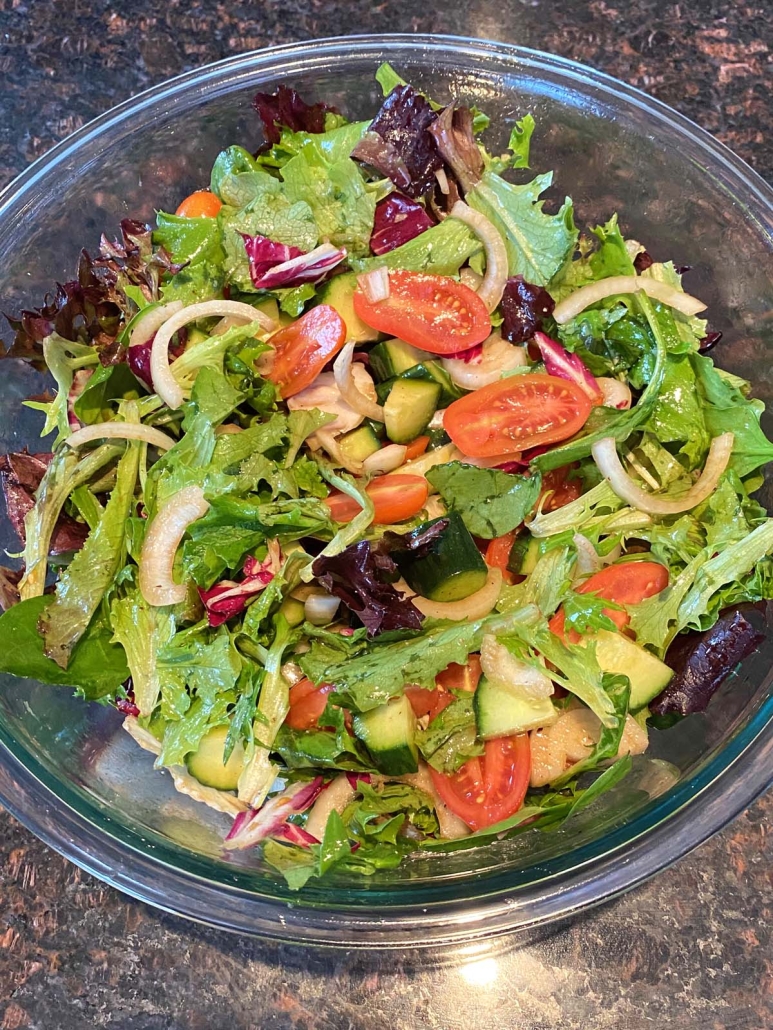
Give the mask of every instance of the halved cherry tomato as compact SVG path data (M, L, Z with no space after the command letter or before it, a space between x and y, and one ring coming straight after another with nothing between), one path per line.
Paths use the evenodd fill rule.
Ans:
M391 524L403 521L412 517L420 511L426 502L429 490L427 482L423 477L405 474L396 474L377 478L368 485L366 492L373 502L375 507L374 524ZM361 510L360 505L352 498L342 492L333 492L324 500L330 509L333 520L340 523L350 523Z
M318 687L309 680L305 678L296 683L290 688L289 695L290 708L285 720L285 724L294 730L307 730L315 728L327 705L328 696L334 689L334 684L324 684Z
M485 554L484 559L489 568L497 568L501 570L504 582L511 586L516 577L507 567L513 544L517 535L517 529L502 536L489 541Z
M486 339L491 334L491 321L484 303L474 291L462 283L445 276L400 270L389 272L390 296L385 300L372 303L361 290L355 291L353 299L355 313L369 326L421 349L436 354L453 354L470 348Z
M592 406L586 394L573 382L537 373L508 377L474 391L455 401L446 409L443 421L444 427L454 443L464 454L473 457L489 457L520 452L541 445L556 443L569 438L579 431L588 419Z
M423 454L427 449L430 440L429 436L418 436L406 446L405 461L412 460Z
M573 479L568 478L574 467L572 464L548 471L543 476L541 493L536 507L542 512L547 513L558 509L580 497L582 493L582 483L579 478ZM547 499L543 500L547 495Z
M436 677L436 689L427 689L411 685L405 688L405 693L409 700L417 718L430 715L430 721L442 712L454 699L453 690L475 691L481 675L480 656L472 653L466 665L452 663Z
M531 754L529 733L487 741L484 756L470 759L455 774L447 775L430 768L434 786L447 806L474 830L483 829L511 816L521 807L529 782L531 766Z
M210 190L197 190L184 199L175 212L177 216L192 218L198 218L205 217L212 218L216 217L222 206L221 202Z
M669 579L668 569L658 563L649 561L637 561L607 566L593 575L575 590L578 594L592 593L619 605L636 604L659 593L667 587ZM628 612L605 608L604 613L622 630L629 624L630 618ZM549 621L549 627L553 633L563 638L565 627L565 615L562 608ZM573 630L570 634L570 642L576 643L581 637Z
M330 359L335 356L344 344L347 332L345 322L332 306L322 304L313 308L296 321L278 331L270 338L269 343L275 350L274 362L268 378L278 387L281 397L285 399L300 392L310 385Z

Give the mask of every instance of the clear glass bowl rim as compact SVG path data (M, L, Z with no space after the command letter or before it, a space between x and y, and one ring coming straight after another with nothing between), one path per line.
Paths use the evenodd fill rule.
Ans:
M182 872L170 847L143 848L140 836L112 822L96 803L89 812L81 797L55 778L0 725L0 801L16 818L50 846L88 872L137 899L176 915L225 929L312 944L371 948L446 944L490 937L563 917L624 892L675 861L726 825L773 782L773 700L772 696L699 772L647 806L633 821L571 853L572 862L548 861L538 878L517 888L507 871L484 873L472 888L468 879L424 888L420 898L407 887L392 891L341 891L342 898L290 895L280 887L266 894L247 889L207 879L204 860ZM746 205L766 235L773 236L773 191L757 173L695 123L648 95L610 76L573 61L510 44L449 35L388 34L348 36L300 42L242 54L177 76L141 93L86 124L33 163L0 192L0 219L10 212L38 182L87 143L145 110L182 94L212 95L237 88L239 77L259 70L285 76L346 55L355 47L359 54L389 50L424 59L434 51L519 62L521 68L560 75L568 84L581 83L647 113L686 138L706 155L706 165L746 199Z

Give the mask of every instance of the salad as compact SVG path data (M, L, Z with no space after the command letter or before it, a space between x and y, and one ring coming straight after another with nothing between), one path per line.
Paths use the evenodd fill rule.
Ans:
M386 99L371 121L352 122L324 103L309 104L288 86L254 98L265 142L257 151L231 144L216 158L209 183L151 226L125 219L119 237L81 255L76 278L9 322L15 335L4 355L50 371L57 390L25 402L43 418L41 453L8 453L0 466L9 519L21 540L20 567L1 570L0 671L74 688L85 700L115 706L126 729L183 793L225 814L223 849L256 849L297 890L313 877L389 870L418 851L465 849L528 830L553 828L618 784L660 729L705 708L724 679L764 639L763 601L773 597L773 522L753 496L773 455L747 382L716 367L705 352L720 338L702 318L705 306L682 286L689 269L653 259L643 245L624 236L617 218L579 233L571 204L542 201L553 176L528 172L534 119L516 121L504 154L486 149L486 114L455 104L440 106L383 65L376 74Z

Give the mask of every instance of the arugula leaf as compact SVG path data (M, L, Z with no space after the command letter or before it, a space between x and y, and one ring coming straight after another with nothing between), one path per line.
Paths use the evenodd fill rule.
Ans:
M429 723L427 728L417 733L416 743L427 763L440 772L453 773L470 758L483 754L484 746L477 738L477 724L471 694L463 692L458 694L457 698Z
M139 444L129 443L117 467L116 483L99 522L58 580L54 601L41 616L41 631L44 637L46 654L65 669L73 648L85 631L100 603L122 565L125 551L125 525L130 512L139 469Z
M67 668L63 668L45 655L43 638L38 631L38 623L54 600L53 595L41 595L24 600L10 608L0 616L0 672L49 684L73 687L87 700L113 699L121 693L121 686L130 674L123 648L113 643L111 630L100 617L93 618L73 650Z
M428 471L427 479L438 492L448 507L458 511L471 534L486 539L493 539L504 535L522 523L537 501L543 480L539 473L529 476L513 475L494 469L486 469L454 461L447 464L436 466Z
M172 641L175 631L175 619L170 607L159 608L148 605L138 590L134 589L123 598L113 600L111 607L111 621L114 637L123 647L126 653L131 673L135 703L143 716L149 716L153 713L161 693L161 682L157 661L158 652Z
M233 525L201 525L200 521L190 526L188 537L183 546L183 569L185 576L190 577L200 588L207 589L220 579L227 569L235 570L239 568L245 555L259 546L266 539L262 529L257 530Z
M487 632L510 632L518 622L533 616L534 608L490 617L464 623L441 623L418 635L391 643L374 643L366 653L315 671L319 678L314 682L331 682L338 687L332 700L356 711L367 711L401 695L406 682L434 689L436 675L453 662L465 664L470 653L479 649L483 636ZM309 676L308 665L303 667Z
M562 267L575 249L578 235L574 225L572 204L568 197L556 215L549 215L544 212L539 197L552 184L552 172L540 175L525 185L515 185L508 182L492 171L485 171L481 181L465 197L469 205L482 213L500 230L507 250L509 276L521 275L530 283L546 286Z
M357 740L346 728L344 710L338 706L328 703L318 723L326 729L301 731L293 730L283 724L274 741L273 750L279 754L289 769L307 768L319 768L358 771L375 771L371 761Z
M735 433L730 465L742 479L758 468L773 460L773 444L766 437L759 423L765 405L759 400L747 400L739 386L727 374L715 367L711 359L697 354L691 354L690 358L703 408L706 426L712 438L727 431ZM749 387L743 380L743 387Z
M244 395L233 387L223 372L210 366L205 366L200 369L193 386L191 401L213 426L219 425L231 414L244 399ZM184 421L183 428L187 431L188 427Z

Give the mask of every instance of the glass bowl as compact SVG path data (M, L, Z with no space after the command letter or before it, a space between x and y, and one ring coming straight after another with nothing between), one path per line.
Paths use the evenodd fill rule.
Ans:
M251 100L255 91L286 82L310 98L327 100L351 117L364 118L377 109L380 93L372 74L387 59L402 75L440 100L456 98L483 108L492 118L492 145L504 145L514 119L531 110L538 127L532 151L534 170L556 169L556 197L572 194L580 226L619 212L625 233L643 241L657 257L691 265L690 290L708 302L712 327L726 334L715 355L722 365L754 381L756 394L770 402L773 192L758 176L697 126L639 91L570 61L503 44L451 37L371 36L318 41L246 54L176 78L129 101L81 129L24 172L0 197L0 279L4 312L41 299L54 281L70 278L80 247L92 247L126 215L152 221L155 208L173 210L181 197L207 183L212 160L223 146L237 142L253 148L260 138ZM534 833L471 851L415 857L398 870L363 880L341 878L291 894L256 852L226 857L219 847L227 820L175 792L167 776L121 730L117 711L80 702L68 691L5 677L0 692L0 795L7 808L35 833L80 866L120 889L165 910L233 930L307 942L374 947L446 943L490 936L562 916L626 890L708 838L750 803L773 779L772 637L725 685L707 712L664 732L653 732L650 754L637 760L631 777L557 833ZM20 401L44 388L44 378L19 362L5 362L0 387L2 451L37 447L38 420ZM18 545L6 527L0 543L14 551Z

